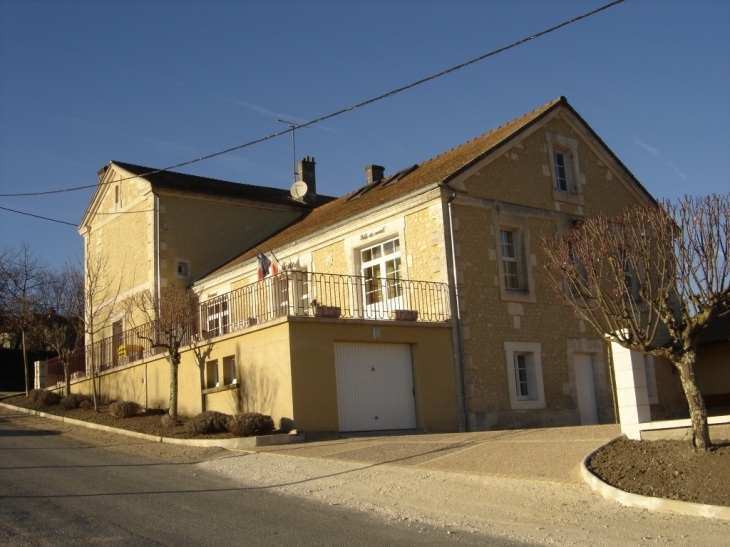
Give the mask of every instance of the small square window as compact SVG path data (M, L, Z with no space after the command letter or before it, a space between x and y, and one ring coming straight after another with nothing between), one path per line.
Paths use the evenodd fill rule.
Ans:
M175 276L179 278L186 278L190 276L191 272L190 260L180 259L175 259Z

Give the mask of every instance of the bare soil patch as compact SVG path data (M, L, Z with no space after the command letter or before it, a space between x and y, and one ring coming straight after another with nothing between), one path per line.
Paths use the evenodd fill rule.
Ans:
M182 439L216 439L235 438L233 434L227 432L212 434L196 434L187 430L184 425L188 418L179 415L180 425L165 426L162 422L162 417L166 411L155 409L148 409L130 418L116 418L109 414L108 405L100 405L98 413L93 410L76 409L66 410L60 405L45 406L39 401L32 401L24 395L19 395L3 399L5 403L16 406L65 417L156 436L161 436Z
M620 440L603 448L588 461L588 469L608 484L625 491L642 495L703 504L730 506L730 442L724 441L717 444L715 448L707 452L697 452L689 441L644 441Z

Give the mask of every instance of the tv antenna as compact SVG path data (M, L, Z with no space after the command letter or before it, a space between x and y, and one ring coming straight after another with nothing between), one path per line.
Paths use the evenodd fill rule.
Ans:
M283 123L289 125L292 136L292 148L293 166L294 182L296 183L298 179L298 173L296 161L296 154L295 131L301 127L301 125L296 123L277 118L277 122Z

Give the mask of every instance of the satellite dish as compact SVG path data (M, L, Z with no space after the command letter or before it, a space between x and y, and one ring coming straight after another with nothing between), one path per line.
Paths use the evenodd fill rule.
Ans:
M308 187L306 183L302 181L296 181L292 186L290 190L292 197L296 199L300 199L307 193Z

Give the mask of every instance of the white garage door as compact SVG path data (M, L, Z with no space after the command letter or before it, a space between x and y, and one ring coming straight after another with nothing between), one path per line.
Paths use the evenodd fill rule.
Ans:
M406 429L416 428L416 420L413 377L410 344L335 343L337 386L340 431L360 431Z

